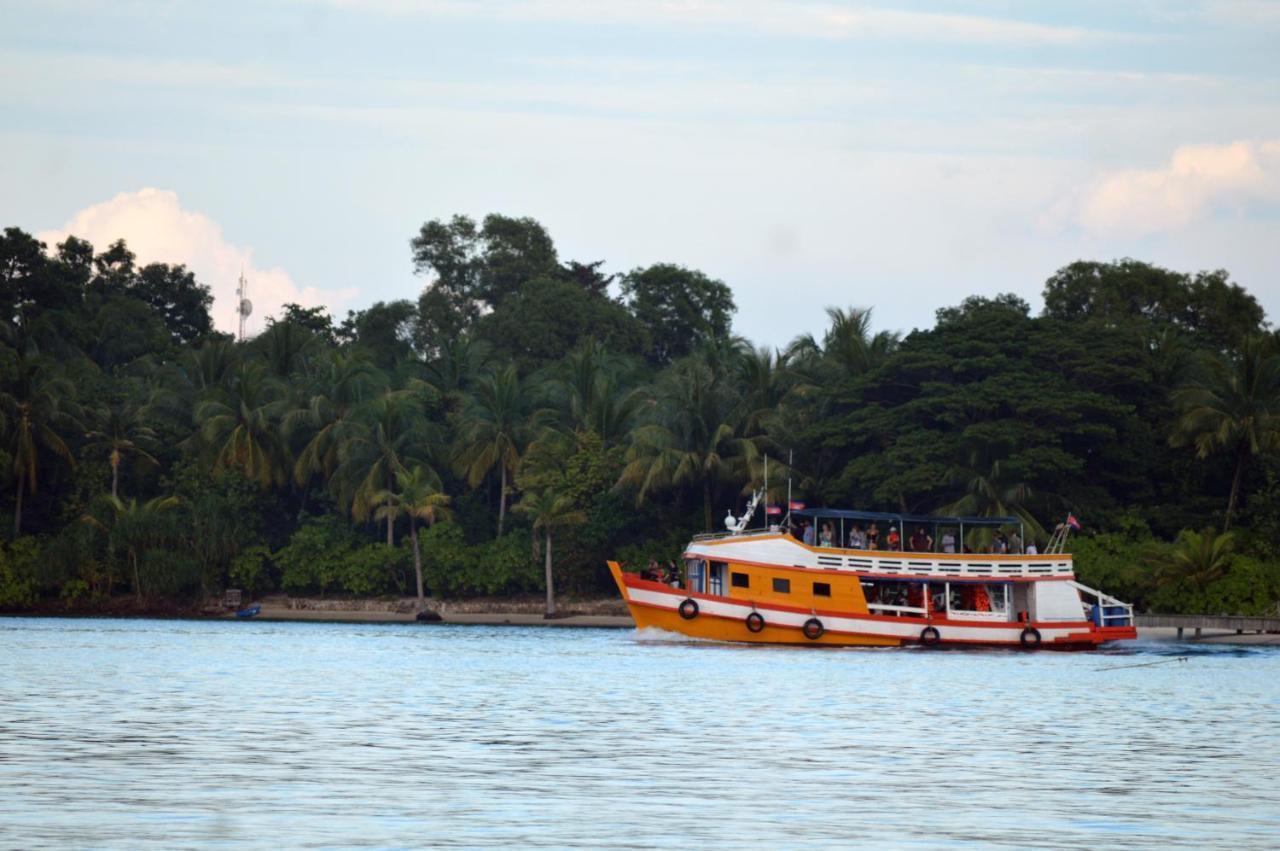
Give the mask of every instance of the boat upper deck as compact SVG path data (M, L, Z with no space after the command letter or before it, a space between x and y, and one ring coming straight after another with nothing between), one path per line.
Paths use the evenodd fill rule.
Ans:
M971 553L958 554L927 552L864 550L807 545L788 534L769 529L754 532L724 533L697 536L686 548L686 557L794 569L844 571L890 577L1021 581L1074 578L1073 563L1071 554L1003 555Z

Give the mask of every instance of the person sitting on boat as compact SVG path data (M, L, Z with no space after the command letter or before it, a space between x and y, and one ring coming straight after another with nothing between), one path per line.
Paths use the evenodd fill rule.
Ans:
M666 566L667 578L668 583L674 588L679 588L681 585L680 578L680 574L675 562L673 559L669 559Z
M830 547L834 546L833 528L830 522L823 524L819 538L819 545L823 547Z
M932 536L928 535L923 526L917 528L916 532L912 536L910 540L910 546L913 551L920 552L928 552L932 550L933 546L933 540Z
M891 526L886 541L887 549L891 551L899 551L901 548L901 539L896 526Z
M876 522L872 521L869 526L866 533L866 545L868 549L874 550L878 548L879 542L879 530Z
M854 525L850 531L848 545L852 549L864 549L866 546L866 538L864 533L859 525Z
M651 581L662 581L662 571L661 567L656 559L651 559L646 569L642 574L642 578Z
M949 528L943 534L941 540L941 549L943 553L953 554L956 553L956 537Z
M1025 554L1034 555L1038 554L1038 548L1034 538L1027 543L1025 550Z

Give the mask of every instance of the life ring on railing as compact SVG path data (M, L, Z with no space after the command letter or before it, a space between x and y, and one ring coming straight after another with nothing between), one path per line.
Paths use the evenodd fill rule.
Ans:
M810 618L803 624L802 631L806 638L816 641L824 635L825 631L825 627L819 619L815 618Z
M765 621L762 615L753 610L745 619L745 623L748 630L753 633L758 633L762 631L765 625Z
M1034 648L1039 647L1042 642L1042 637L1040 632L1036 629L1032 627L1027 627L1020 633L1020 642L1022 647L1027 648Z
M686 620L691 620L697 617L699 613L699 607L696 601L691 598L687 598L680 603L678 610L681 617Z
M932 646L937 645L940 641L940 633L938 629L932 626L928 626L921 632L920 639L920 643L924 646Z

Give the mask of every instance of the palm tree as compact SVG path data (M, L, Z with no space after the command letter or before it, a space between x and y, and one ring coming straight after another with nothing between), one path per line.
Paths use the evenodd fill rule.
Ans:
M560 365L560 374L549 384L559 397L564 427L568 430L593 431L600 436L605 446L614 446L625 437L631 424L642 409L653 402L643 388L626 388L623 380L624 362L610 353L602 344L593 338L587 338L565 357Z
M108 404L94 411L95 428L86 434L85 450L91 452L106 451L112 473L111 496L119 498L119 477L122 461L127 456L135 457L142 463L155 467L160 464L151 453L157 443L156 431L145 424L149 418L147 409L122 402Z
M216 470L235 468L264 489L285 484L290 466L287 448L277 427L277 420L286 405L281 384L267 377L258 363L240 365L224 388L215 388L208 398L196 407L195 418L198 429L195 436L213 453L212 467Z
M39 358L19 354L16 379L9 390L0 392L0 415L7 428L11 470L17 483L14 520L15 535L21 535L24 494L38 492L41 467L41 450L51 452L74 469L75 461L60 432L78 431L78 424L70 409L74 385L55 373Z
M178 496L158 497L141 504L134 498L127 502L113 496L104 499L105 516L100 517L92 513L82 515L82 521L106 534L110 548L124 551L131 570L135 595L138 602L143 602L143 593L139 568L139 563L146 550L158 543L162 536L157 527L160 515L182 503Z
M387 393L360 408L357 425L338 449L338 462L331 483L341 505L349 509L357 521L366 521L379 504L386 501L380 497L393 489L397 475L416 464L425 464L429 448L435 441L434 433L410 396L403 391ZM394 546L394 517L387 516L387 544Z
M332 476L339 463L339 452L344 443L353 437L358 425L355 414L381 383L382 377L366 353L360 352L348 355L334 352L322 367L319 391L308 399L306 405L288 413L282 421L286 434L309 433L310 437L299 453L293 470L295 481L302 486L312 475L319 474L327 480Z
M427 380L452 403L461 400L465 392L473 385L491 355L491 348L486 341L464 335L454 339L445 338L439 344L438 356L426 365Z
M425 598L421 554L418 532L418 520L424 521L429 527L440 521L451 519L449 507L450 497L442 492L439 478L434 471L423 465L417 465L408 471L399 471L396 476L397 490L379 492L375 498L381 504L375 513L377 519L386 519L392 524L402 514L408 517L413 550L419 610L425 606Z
M234 375L238 359L236 345L228 339L215 339L209 341L194 351L189 350L185 362L188 376L195 389L202 392L224 387Z
M1172 446L1193 446L1198 458L1204 459L1220 452L1234 453L1235 467L1222 531L1228 531L1237 505L1244 474L1253 458L1280 448L1280 346L1272 335L1258 335L1246 339L1237 353L1230 357L1214 356L1203 363L1201 376L1172 395L1181 412L1169 440Z
M966 462L952 467L948 476L951 483L962 490L962 495L952 502L939 508L939 514L981 517L1018 517L1033 536L1040 539L1045 536L1044 529L1028 509L1033 496L1032 486L1009 474L1007 459L1002 456L998 447L987 442L971 441L967 451ZM974 535L985 538L989 531L975 530Z
M772 425L790 390L792 379L790 370L791 354L760 347L743 353L737 364L737 377L742 388L747 410L745 427L748 434L763 434Z
M1183 530L1179 535L1172 549L1151 548L1143 556L1144 561L1156 571L1156 582L1159 587L1186 584L1199 591L1203 591L1206 586L1224 575L1230 567L1235 546L1234 533L1227 532L1219 534L1210 526L1201 531Z
M535 537L540 530L545 538L544 568L545 572L546 600L545 618L553 618L556 614L554 593L552 544L554 531L587 522L585 512L574 508L571 496L559 494L550 486L541 490L526 493L513 510L527 515L531 518Z
M498 536L503 534L509 483L542 415L530 413L525 391L513 365L509 365L501 371L484 376L476 382L474 391L460 417L457 426L458 442L455 465L459 474L466 477L471 487L476 487L496 467L500 476Z
M744 417L742 399L713 367L715 359L691 358L674 364L659 386L655 420L632 430L624 468L617 485L636 489L638 505L655 492L678 487L692 487L701 489L705 530L712 531L713 500L715 487L725 481L741 485L750 481L752 466L758 453L754 441L739 436Z
M825 310L832 324L825 333L821 345L810 335L805 335L792 342L790 350L802 371L808 371L811 379L814 368L833 370L841 377L863 374L878 366L898 347L899 335L887 331L871 334L872 309L868 308L843 308L829 307Z
M305 368L307 354L317 346L317 335L305 327L290 321L273 322L268 329L253 341L253 345L258 349L274 375L281 378L287 378L295 372Z

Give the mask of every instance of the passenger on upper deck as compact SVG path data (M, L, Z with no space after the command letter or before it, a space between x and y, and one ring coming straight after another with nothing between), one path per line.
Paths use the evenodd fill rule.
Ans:
M859 525L853 525L850 531L848 545L852 549L864 549L866 546L866 538L865 534Z
M1016 531L1013 531L1008 538L1008 550L1010 554L1023 554L1023 543L1022 539Z
M896 526L891 526L886 541L887 549L891 551L897 551L901 550L901 539Z
M823 547L830 547L834 546L834 535L831 523L826 521L822 527L819 538L819 545Z
M804 543L810 546L814 545L815 540L814 527L806 521L802 521L802 538Z
M910 539L910 546L913 551L920 552L927 552L932 551L934 542L932 536L928 535L924 527L920 525Z
M941 549L943 553L953 554L956 553L956 537L949 528L943 532L941 539Z
M868 528L866 534L866 544L868 549L874 550L878 548L880 535L877 523L873 519Z

